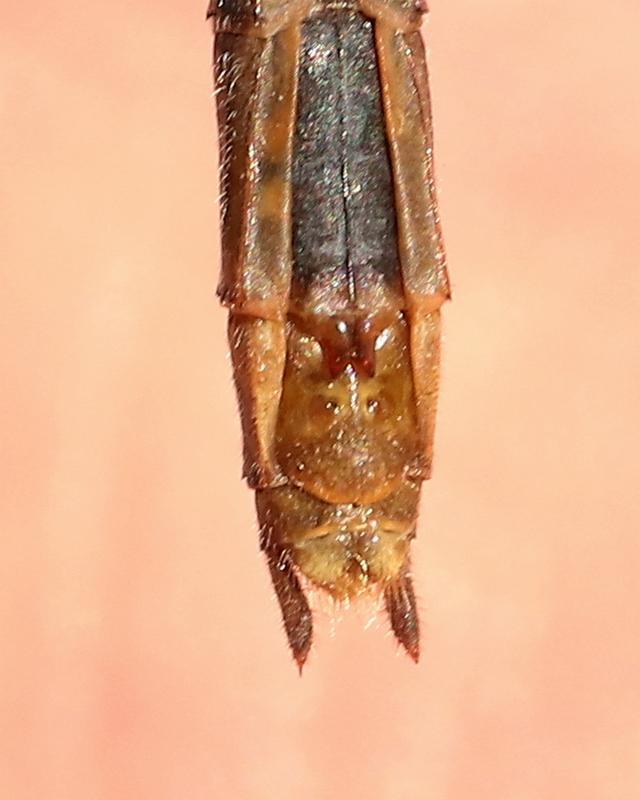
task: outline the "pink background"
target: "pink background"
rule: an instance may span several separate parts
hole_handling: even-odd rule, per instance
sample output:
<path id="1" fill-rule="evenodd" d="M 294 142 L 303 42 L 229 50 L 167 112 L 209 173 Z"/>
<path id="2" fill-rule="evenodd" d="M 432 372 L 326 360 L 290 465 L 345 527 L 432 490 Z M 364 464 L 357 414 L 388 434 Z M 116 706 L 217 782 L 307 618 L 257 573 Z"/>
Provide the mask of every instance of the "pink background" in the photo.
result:
<path id="1" fill-rule="evenodd" d="M 639 248 L 640 110 L 638 99 L 640 7 L 637 1 L 433 0 L 428 32 L 436 120 L 438 175 L 456 301 L 446 309 L 445 362 L 435 477 L 426 494 L 415 568 L 425 628 L 424 659 L 418 668 L 398 653 L 382 619 L 367 628 L 367 609 L 317 623 L 317 646 L 302 681 L 290 662 L 266 570 L 259 555 L 251 496 L 240 480 L 240 439 L 224 336 L 225 318 L 214 297 L 218 261 L 215 145 L 210 75 L 210 37 L 202 2 L 41 0 L 6 4 L 1 16 L 1 347 L 0 795 L 8 800 L 264 800 L 347 800 L 635 800 L 640 794 L 639 492 L 640 310 Z"/>

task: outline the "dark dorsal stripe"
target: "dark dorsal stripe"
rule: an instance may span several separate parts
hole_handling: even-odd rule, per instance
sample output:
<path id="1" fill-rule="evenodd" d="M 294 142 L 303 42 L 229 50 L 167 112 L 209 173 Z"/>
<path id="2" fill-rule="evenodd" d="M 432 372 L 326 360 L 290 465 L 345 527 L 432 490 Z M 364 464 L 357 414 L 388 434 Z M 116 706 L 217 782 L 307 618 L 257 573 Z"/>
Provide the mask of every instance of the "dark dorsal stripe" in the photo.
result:
<path id="1" fill-rule="evenodd" d="M 293 156 L 293 292 L 299 295 L 312 285 L 341 282 L 352 298 L 357 301 L 358 286 L 375 272 L 390 282 L 399 280 L 394 196 L 375 49 L 372 22 L 357 12 L 328 10 L 304 22 L 299 77 L 298 114 Z"/>

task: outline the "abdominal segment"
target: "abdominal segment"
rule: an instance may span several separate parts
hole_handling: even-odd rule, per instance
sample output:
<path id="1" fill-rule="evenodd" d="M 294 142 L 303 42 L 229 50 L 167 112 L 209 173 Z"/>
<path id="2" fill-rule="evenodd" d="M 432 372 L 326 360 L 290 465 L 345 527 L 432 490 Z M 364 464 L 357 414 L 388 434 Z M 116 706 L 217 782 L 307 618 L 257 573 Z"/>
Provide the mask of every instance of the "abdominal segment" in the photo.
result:
<path id="1" fill-rule="evenodd" d="M 399 488 L 407 469 L 417 460 L 417 425 L 407 326 L 399 311 L 389 319 L 349 322 L 341 318 L 314 318 L 290 323 L 286 364 L 276 432 L 276 456 L 281 470 L 289 481 L 325 503 L 363 505 L 379 503 Z"/>

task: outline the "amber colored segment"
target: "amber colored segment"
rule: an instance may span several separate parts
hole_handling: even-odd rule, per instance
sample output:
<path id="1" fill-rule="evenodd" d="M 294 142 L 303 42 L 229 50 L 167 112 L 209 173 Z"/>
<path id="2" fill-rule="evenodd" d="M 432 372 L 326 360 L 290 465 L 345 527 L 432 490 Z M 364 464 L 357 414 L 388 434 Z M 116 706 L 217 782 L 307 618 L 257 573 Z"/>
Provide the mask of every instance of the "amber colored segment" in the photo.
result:
<path id="1" fill-rule="evenodd" d="M 350 363 L 338 376 L 331 376 L 319 341 L 291 324 L 279 419 L 276 432 L 276 452 L 281 469 L 288 478 L 316 497 L 330 503 L 375 503 L 383 499 L 397 487 L 407 467 L 417 457 L 417 427 L 407 324 L 399 314 L 394 322 L 382 331 L 377 339 L 375 375 L 359 374 Z"/>
<path id="2" fill-rule="evenodd" d="M 410 542 L 409 536 L 400 533 L 388 532 L 381 526 L 359 530 L 341 530 L 301 544 L 293 550 L 293 557 L 300 571 L 315 584 L 339 599 L 355 597 L 370 588 L 386 585 L 400 574 L 408 559 Z"/>
<path id="3" fill-rule="evenodd" d="M 345 527 L 360 528 L 373 517 L 389 532 L 411 532 L 414 527 L 420 491 L 420 482 L 409 478 L 400 482 L 398 489 L 377 503 L 360 506 L 353 504 L 337 504 L 327 503 L 306 492 L 300 487 L 290 483 L 271 489 L 256 491 L 256 505 L 262 528 L 262 549 L 293 547 Z"/>
<path id="4" fill-rule="evenodd" d="M 414 536 L 420 492 L 420 483 L 405 476 L 396 489 L 381 502 L 361 505 L 325 503 L 299 487 L 290 485 L 256 492 L 256 504 L 262 532 L 262 545 L 267 554 L 288 552 L 296 566 L 309 581 L 338 598 L 354 597 L 372 588 L 382 588 L 399 579 L 407 570 L 410 543 Z"/>

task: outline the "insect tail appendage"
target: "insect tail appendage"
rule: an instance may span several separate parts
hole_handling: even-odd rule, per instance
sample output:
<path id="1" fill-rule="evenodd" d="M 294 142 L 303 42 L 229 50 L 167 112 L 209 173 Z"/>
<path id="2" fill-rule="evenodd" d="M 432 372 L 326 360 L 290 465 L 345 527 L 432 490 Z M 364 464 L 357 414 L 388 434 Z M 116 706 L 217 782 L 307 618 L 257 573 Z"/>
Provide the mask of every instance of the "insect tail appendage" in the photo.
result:
<path id="1" fill-rule="evenodd" d="M 413 585 L 409 570 L 405 569 L 397 579 L 387 584 L 384 590 L 385 605 L 394 635 L 412 659 L 417 663 L 420 656 L 420 640 L 419 619 Z"/>
<path id="2" fill-rule="evenodd" d="M 312 615 L 310 607 L 291 559 L 285 552 L 271 549 L 267 551 L 268 564 L 273 584 L 281 610 L 286 634 L 295 660 L 301 673 L 312 645 L 313 628 Z"/>

